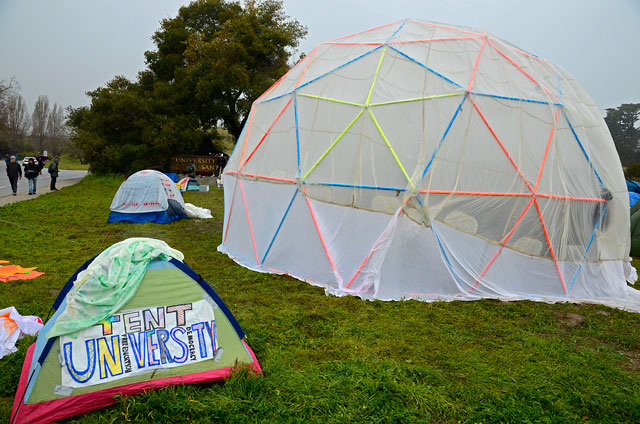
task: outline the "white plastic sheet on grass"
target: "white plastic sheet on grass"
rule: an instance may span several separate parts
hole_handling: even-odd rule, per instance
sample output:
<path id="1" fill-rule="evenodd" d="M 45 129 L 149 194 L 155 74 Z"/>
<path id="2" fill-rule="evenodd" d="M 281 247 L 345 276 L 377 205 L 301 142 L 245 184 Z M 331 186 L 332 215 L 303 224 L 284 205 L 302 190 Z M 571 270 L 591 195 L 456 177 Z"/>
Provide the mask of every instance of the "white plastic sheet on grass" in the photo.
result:
<path id="1" fill-rule="evenodd" d="M 185 203 L 185 210 L 188 218 L 193 219 L 193 218 L 202 219 L 212 219 L 211 211 L 208 209 L 196 206 L 190 203 Z"/>
<path id="2" fill-rule="evenodd" d="M 17 351 L 15 345 L 17 341 L 27 335 L 35 336 L 42 329 L 43 325 L 42 321 L 39 317 L 33 316 L 21 316 L 15 307 L 11 306 L 0 310 L 0 358 Z"/>

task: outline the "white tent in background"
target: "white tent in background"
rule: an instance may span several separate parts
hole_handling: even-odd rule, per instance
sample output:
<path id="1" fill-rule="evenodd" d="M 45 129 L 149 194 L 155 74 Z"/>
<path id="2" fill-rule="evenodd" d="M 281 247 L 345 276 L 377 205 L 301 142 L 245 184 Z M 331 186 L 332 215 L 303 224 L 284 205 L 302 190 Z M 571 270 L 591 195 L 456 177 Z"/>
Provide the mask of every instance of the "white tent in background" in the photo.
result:
<path id="1" fill-rule="evenodd" d="M 370 299 L 470 300 L 481 298 L 526 299 L 545 301 L 590 301 L 640 310 L 640 297 L 624 282 L 629 273 L 629 201 L 622 170 L 612 139 L 596 105 L 566 70 L 484 32 L 465 27 L 406 20 L 320 44 L 253 103 L 249 118 L 224 173 L 225 205 L 224 236 L 220 250 L 245 267 L 258 271 L 288 274 L 339 295 L 351 294 Z"/>
<path id="2" fill-rule="evenodd" d="M 122 183 L 112 201 L 108 222 L 122 222 L 143 223 L 148 222 L 167 223 L 180 219 L 187 218 L 184 201 L 178 187 L 167 175 L 155 170 L 143 170 L 135 173 Z"/>

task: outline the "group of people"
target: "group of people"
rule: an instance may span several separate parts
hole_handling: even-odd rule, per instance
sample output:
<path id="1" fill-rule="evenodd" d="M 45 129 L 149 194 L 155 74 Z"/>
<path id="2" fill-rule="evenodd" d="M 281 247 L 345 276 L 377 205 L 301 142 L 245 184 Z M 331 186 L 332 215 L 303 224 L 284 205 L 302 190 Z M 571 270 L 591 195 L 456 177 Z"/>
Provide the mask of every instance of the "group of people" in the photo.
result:
<path id="1" fill-rule="evenodd" d="M 42 174 L 42 170 L 44 166 L 43 162 L 36 163 L 35 158 L 29 158 L 28 163 L 24 165 L 24 175 L 29 184 L 29 195 L 36 195 L 37 181 L 38 176 Z M 22 168 L 18 162 L 16 156 L 12 156 L 6 166 L 6 172 L 9 179 L 13 195 L 17 195 L 18 180 L 22 178 L 23 174 Z M 56 185 L 56 181 L 59 174 L 59 167 L 58 169 L 59 158 L 55 157 L 48 167 L 48 171 L 51 177 L 50 190 L 53 191 L 57 191 Z"/>

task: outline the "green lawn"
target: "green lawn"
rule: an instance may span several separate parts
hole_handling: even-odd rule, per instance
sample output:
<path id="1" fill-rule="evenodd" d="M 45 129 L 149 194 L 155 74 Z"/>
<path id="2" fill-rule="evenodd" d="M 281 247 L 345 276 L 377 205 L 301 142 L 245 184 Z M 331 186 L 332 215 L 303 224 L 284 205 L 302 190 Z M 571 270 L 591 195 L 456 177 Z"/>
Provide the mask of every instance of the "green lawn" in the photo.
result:
<path id="1" fill-rule="evenodd" d="M 64 170 L 88 170 L 90 165 L 81 163 L 79 159 L 74 159 L 68 154 L 60 155 L 59 169 Z"/>
<path id="2" fill-rule="evenodd" d="M 223 192 L 214 188 L 211 193 L 186 192 L 185 201 L 212 209 L 214 220 L 183 220 L 166 225 L 148 224 L 106 224 L 109 205 L 122 179 L 90 176 L 81 183 L 54 193 L 0 208 L 0 258 L 25 266 L 36 266 L 47 274 L 35 280 L 0 283 L 1 307 L 15 305 L 21 313 L 45 317 L 60 288 L 81 264 L 113 243 L 134 236 L 155 237 L 184 252 L 186 262 L 209 281 L 240 322 L 264 370 L 263 377 L 250 377 L 242 373 L 225 383 L 173 387 L 121 400 L 114 406 L 75 418 L 84 423 L 197 421 L 201 422 L 461 422 L 640 422 L 640 315 L 601 306 L 488 301 L 439 303 L 362 301 L 354 297 L 327 297 L 322 290 L 291 278 L 250 272 L 215 250 L 221 240 L 223 216 Z M 33 337 L 18 342 L 19 352 L 0 360 L 0 422 L 7 422 L 25 351 Z"/>

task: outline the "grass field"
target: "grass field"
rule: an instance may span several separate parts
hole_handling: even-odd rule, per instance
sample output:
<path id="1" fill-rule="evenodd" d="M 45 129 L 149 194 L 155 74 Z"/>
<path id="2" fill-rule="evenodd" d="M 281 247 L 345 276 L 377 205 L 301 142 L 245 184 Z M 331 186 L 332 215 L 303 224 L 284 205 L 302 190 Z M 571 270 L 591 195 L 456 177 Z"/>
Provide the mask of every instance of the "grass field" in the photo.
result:
<path id="1" fill-rule="evenodd" d="M 64 170 L 89 170 L 89 164 L 82 164 L 79 159 L 75 159 L 71 157 L 72 156 L 68 154 L 60 155 L 59 169 Z"/>
<path id="2" fill-rule="evenodd" d="M 243 327 L 265 373 L 261 378 L 241 373 L 225 383 L 174 387 L 120 400 L 115 406 L 74 418 L 73 422 L 91 423 L 134 422 L 214 422 L 437 422 L 640 422 L 640 315 L 600 306 L 488 301 L 439 303 L 363 301 L 353 297 L 327 297 L 322 290 L 288 277 L 261 274 L 246 270 L 215 250 L 221 239 L 223 216 L 223 191 L 185 193 L 185 201 L 212 209 L 214 220 L 181 220 L 168 225 L 146 224 L 107 224 L 108 208 L 121 178 L 88 176 L 83 182 L 54 193 L 0 208 L 0 258 L 25 266 L 36 266 L 47 274 L 34 280 L 0 283 L 1 307 L 15 305 L 21 314 L 45 317 L 60 288 L 82 263 L 108 246 L 129 236 L 158 237 L 185 254 L 185 261 L 214 287 Z M 7 422 L 25 352 L 33 337 L 18 342 L 19 352 L 0 360 L 0 422 Z"/>

